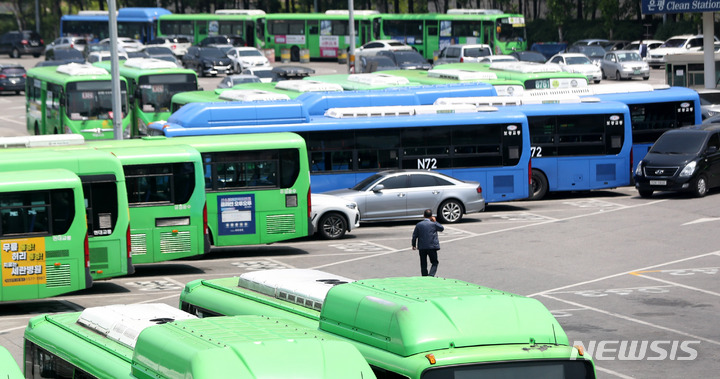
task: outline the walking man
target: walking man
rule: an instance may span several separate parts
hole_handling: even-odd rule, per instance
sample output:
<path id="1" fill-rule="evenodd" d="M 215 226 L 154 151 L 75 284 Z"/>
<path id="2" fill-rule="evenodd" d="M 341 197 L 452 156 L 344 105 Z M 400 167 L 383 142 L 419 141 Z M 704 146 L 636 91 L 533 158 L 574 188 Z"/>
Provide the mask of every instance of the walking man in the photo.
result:
<path id="1" fill-rule="evenodd" d="M 438 235 L 437 231 L 443 231 L 444 227 L 436 221 L 431 209 L 424 210 L 424 219 L 416 225 L 412 235 L 412 250 L 419 249 L 421 272 L 422 276 L 435 276 L 437 270 L 438 264 L 437 252 L 440 248 Z M 427 258 L 429 257 L 431 264 L 429 274 L 427 268 Z"/>

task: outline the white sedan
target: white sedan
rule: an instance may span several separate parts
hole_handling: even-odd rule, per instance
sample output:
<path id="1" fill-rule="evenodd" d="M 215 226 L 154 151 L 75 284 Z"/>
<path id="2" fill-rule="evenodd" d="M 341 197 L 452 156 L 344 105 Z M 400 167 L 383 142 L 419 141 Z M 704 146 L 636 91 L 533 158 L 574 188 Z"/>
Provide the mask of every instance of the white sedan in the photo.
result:
<path id="1" fill-rule="evenodd" d="M 355 50 L 355 56 L 374 56 L 380 51 L 408 50 L 413 50 L 412 47 L 401 42 L 394 40 L 376 40 L 367 43 L 361 46 Z"/>
<path id="2" fill-rule="evenodd" d="M 226 55 L 233 61 L 232 66 L 235 73 L 239 73 L 246 69 L 256 67 L 270 67 L 270 62 L 259 50 L 253 47 L 234 47 L 227 50 Z"/>
<path id="3" fill-rule="evenodd" d="M 125 51 L 130 52 L 134 52 L 141 51 L 144 47 L 143 43 L 137 40 L 131 38 L 125 37 L 117 37 L 117 43 L 118 47 L 123 49 Z M 109 44 L 111 39 L 107 38 L 100 41 L 99 40 L 99 44 Z"/>
<path id="4" fill-rule="evenodd" d="M 562 54 L 557 54 L 549 59 L 546 63 L 554 63 L 560 65 L 565 72 L 578 73 L 585 75 L 587 78 L 588 82 L 600 83 L 602 77 L 602 73 L 600 67 L 592 62 L 586 55 L 578 53 L 560 53 Z"/>
<path id="5" fill-rule="evenodd" d="M 338 239 L 343 237 L 346 232 L 350 232 L 354 228 L 359 227 L 360 214 L 356 203 L 336 196 L 324 194 L 313 194 L 311 196 L 311 221 L 316 234 L 324 239 Z"/>

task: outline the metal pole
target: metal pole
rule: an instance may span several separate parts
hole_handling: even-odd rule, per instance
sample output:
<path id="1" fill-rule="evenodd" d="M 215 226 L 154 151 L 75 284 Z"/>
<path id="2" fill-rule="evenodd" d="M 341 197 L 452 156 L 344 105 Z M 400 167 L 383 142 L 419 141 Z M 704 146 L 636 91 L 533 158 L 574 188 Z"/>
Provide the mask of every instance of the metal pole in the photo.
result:
<path id="1" fill-rule="evenodd" d="M 702 14 L 703 28 L 703 32 L 704 40 L 703 38 L 704 82 L 705 88 L 716 88 L 716 73 L 714 47 L 714 35 L 713 12 L 705 12 Z"/>
<path id="2" fill-rule="evenodd" d="M 353 0 L 348 0 L 349 20 L 350 47 L 349 49 L 348 58 L 349 69 L 352 68 L 355 70 L 355 46 L 356 46 L 355 42 L 356 40 L 354 22 L 354 4 Z"/>
<path id="3" fill-rule="evenodd" d="M 39 0 L 35 0 L 35 13 L 36 31 L 39 35 L 40 33 L 40 27 L 39 4 Z"/>
<path id="4" fill-rule="evenodd" d="M 119 140 L 123 139 L 122 121 L 123 117 L 121 105 L 121 92 L 119 76 L 119 67 L 117 43 L 117 17 L 115 0 L 107 0 L 108 6 L 110 39 L 112 90 L 112 120 L 115 140 Z"/>

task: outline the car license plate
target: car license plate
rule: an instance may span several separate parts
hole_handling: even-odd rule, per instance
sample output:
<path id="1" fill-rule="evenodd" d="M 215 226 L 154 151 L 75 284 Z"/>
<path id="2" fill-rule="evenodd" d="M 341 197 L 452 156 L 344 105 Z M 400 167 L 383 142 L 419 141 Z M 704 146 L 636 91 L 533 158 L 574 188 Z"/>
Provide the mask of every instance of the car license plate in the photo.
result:
<path id="1" fill-rule="evenodd" d="M 637 75 L 641 74 L 640 73 L 640 70 L 634 70 L 634 74 Z"/>
<path id="2" fill-rule="evenodd" d="M 650 183 L 650 185 L 662 186 L 667 185 L 667 181 L 665 180 L 651 180 Z"/>
<path id="3" fill-rule="evenodd" d="M 33 46 L 38 46 L 39 43 L 35 41 L 30 41 L 30 45 Z"/>

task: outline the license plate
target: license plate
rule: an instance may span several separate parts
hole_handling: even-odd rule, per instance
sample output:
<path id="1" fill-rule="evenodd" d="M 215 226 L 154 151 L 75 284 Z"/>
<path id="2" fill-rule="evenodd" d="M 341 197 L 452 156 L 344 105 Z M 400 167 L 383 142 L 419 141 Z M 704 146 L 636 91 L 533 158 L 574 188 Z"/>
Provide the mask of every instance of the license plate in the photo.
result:
<path id="1" fill-rule="evenodd" d="M 38 46 L 39 43 L 37 42 L 31 41 L 30 44 L 32 46 Z"/>
<path id="2" fill-rule="evenodd" d="M 651 180 L 650 183 L 650 185 L 654 185 L 661 186 L 667 185 L 667 181 L 665 180 Z"/>
<path id="3" fill-rule="evenodd" d="M 635 75 L 639 75 L 640 73 L 640 71 L 639 70 L 635 70 L 634 73 Z"/>

